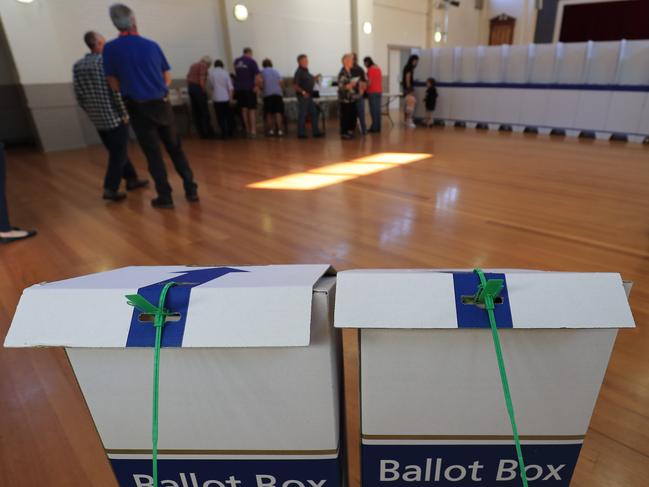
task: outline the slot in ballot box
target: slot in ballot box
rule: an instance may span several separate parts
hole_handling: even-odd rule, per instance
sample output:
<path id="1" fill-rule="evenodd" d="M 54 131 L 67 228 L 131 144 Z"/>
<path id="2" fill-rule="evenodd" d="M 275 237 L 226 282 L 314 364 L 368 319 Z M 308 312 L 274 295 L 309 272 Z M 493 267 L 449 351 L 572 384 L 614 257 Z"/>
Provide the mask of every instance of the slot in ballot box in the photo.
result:
<path id="1" fill-rule="evenodd" d="M 335 327 L 360 328 L 360 375 L 361 459 L 362 485 L 368 487 L 443 486 L 518 487 L 522 484 L 487 313 L 471 302 L 480 282 L 476 273 L 426 270 L 352 270 L 338 273 Z M 607 366 L 618 329 L 635 326 L 622 280 L 617 273 L 486 272 L 487 279 L 501 278 L 505 285 L 494 308 L 530 486 L 568 487 Z"/>
<path id="2" fill-rule="evenodd" d="M 173 313 L 163 328 L 161 351 L 158 466 L 160 487 L 338 487 L 342 484 L 339 448 L 339 338 L 332 325 L 335 273 L 328 265 L 279 265 L 243 267 L 131 267 L 30 287 L 24 291 L 5 342 L 8 347 L 64 346 L 120 487 L 151 487 L 151 416 L 154 327 L 140 311 L 128 305 L 125 295 L 138 293 L 157 305 L 162 286 L 171 280 L 181 284 L 169 290 L 165 307 Z"/>

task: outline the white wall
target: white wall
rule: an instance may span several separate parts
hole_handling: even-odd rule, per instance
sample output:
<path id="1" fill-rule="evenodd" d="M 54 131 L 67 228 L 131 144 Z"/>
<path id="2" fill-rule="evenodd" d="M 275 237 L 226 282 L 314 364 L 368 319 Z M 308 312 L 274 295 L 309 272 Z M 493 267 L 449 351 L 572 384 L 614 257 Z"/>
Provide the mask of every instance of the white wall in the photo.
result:
<path id="1" fill-rule="evenodd" d="M 88 30 L 96 30 L 102 33 L 109 39 L 115 37 L 116 32 L 108 17 L 108 5 L 112 2 L 98 2 L 94 0 L 36 0 L 31 4 L 21 4 L 12 0 L 3 0 L 0 4 L 0 12 L 22 84 L 66 83 L 71 81 L 71 65 L 87 51 L 81 37 Z M 223 57 L 224 53 L 218 3 L 213 0 L 182 0 L 182 9 L 180 0 L 128 0 L 128 5 L 136 12 L 140 34 L 153 39 L 161 45 L 171 65 L 174 78 L 184 78 L 190 64 L 206 53 L 214 57 Z"/>
<path id="2" fill-rule="evenodd" d="M 427 0 L 375 0 L 373 12 L 374 19 L 373 26 L 374 45 L 373 60 L 383 69 L 384 75 L 387 75 L 388 63 L 388 45 L 424 48 L 426 45 L 426 28 Z M 360 53 L 361 57 L 366 54 Z"/>
<path id="3" fill-rule="evenodd" d="M 310 72 L 330 75 L 339 73 L 341 55 L 351 50 L 351 8 L 349 0 L 246 0 L 242 2 L 231 0 L 226 0 L 227 20 L 233 59 L 240 56 L 244 47 L 251 47 L 258 63 L 268 56 L 283 76 L 292 76 L 297 66 L 296 60 L 297 54 L 304 53 L 309 56 Z M 243 3 L 248 7 L 249 17 L 245 22 L 237 22 L 232 14 L 235 3 Z"/>
<path id="4" fill-rule="evenodd" d="M 536 1 L 532 0 L 489 0 L 488 20 L 503 13 L 516 18 L 514 37 L 514 44 L 533 43 L 537 12 L 534 6 Z"/>

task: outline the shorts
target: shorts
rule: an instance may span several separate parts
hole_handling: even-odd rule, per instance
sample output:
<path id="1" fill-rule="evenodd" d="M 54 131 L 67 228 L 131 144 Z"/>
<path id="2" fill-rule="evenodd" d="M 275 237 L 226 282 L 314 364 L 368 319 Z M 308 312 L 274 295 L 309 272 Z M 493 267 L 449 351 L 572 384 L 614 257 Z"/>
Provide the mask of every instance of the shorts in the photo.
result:
<path id="1" fill-rule="evenodd" d="M 281 95 L 270 95 L 263 98 L 263 106 L 265 114 L 284 114 L 284 104 L 283 99 Z"/>
<path id="2" fill-rule="evenodd" d="M 255 92 L 251 90 L 236 90 L 235 93 L 235 99 L 239 107 L 240 108 L 253 109 L 257 109 L 257 96 Z"/>

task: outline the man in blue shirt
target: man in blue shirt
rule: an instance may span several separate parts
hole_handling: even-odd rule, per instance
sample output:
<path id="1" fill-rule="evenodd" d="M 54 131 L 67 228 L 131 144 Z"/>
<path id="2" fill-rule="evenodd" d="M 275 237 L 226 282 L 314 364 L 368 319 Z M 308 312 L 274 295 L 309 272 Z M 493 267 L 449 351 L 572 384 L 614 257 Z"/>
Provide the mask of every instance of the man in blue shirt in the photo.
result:
<path id="1" fill-rule="evenodd" d="M 260 72 L 257 63 L 253 58 L 252 48 L 244 48 L 242 56 L 236 59 L 234 63 L 235 73 L 234 87 L 235 93 L 235 98 L 240 109 L 247 134 L 251 137 L 256 137 L 256 113 L 258 88 L 260 83 Z"/>
<path id="2" fill-rule="evenodd" d="M 152 200 L 152 205 L 157 208 L 173 208 L 174 204 L 160 145 L 161 140 L 172 160 L 176 170 L 183 180 L 186 197 L 190 202 L 198 201 L 197 185 L 194 181 L 192 171 L 183 150 L 175 125 L 173 110 L 167 98 L 168 88 L 171 82 L 170 67 L 160 47 L 153 41 L 139 36 L 134 15 L 130 8 L 122 4 L 115 4 L 109 8 L 111 20 L 120 33 L 118 38 L 105 44 L 103 55 L 104 70 L 111 88 L 116 91 L 120 91 L 125 101 L 132 125 L 142 149 L 147 159 L 150 172 L 155 182 L 158 197 Z"/>

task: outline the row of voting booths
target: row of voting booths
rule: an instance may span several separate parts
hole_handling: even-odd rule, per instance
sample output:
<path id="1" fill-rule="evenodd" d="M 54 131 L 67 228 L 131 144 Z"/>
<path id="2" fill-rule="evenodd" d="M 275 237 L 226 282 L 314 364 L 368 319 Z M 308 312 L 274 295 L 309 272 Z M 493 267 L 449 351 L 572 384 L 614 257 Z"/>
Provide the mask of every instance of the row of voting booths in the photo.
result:
<path id="1" fill-rule="evenodd" d="M 362 486 L 522 486 L 486 311 L 465 298 L 474 295 L 480 281 L 475 272 L 426 270 L 353 270 L 337 273 L 327 264 L 217 267 L 131 267 L 29 287 L 23 293 L 4 344 L 8 347 L 64 347 L 119 487 L 152 487 L 151 413 L 154 330 L 148 315 L 127 305 L 125 295 L 138 294 L 154 302 L 165 284 L 174 280 L 165 305 L 171 314 L 163 329 L 161 348 L 158 470 L 161 487 L 339 487 L 348 483 L 347 471 L 362 465 Z M 569 486 L 618 330 L 635 326 L 627 298 L 630 287 L 619 274 L 515 271 L 487 272 L 487 278 L 502 279 L 504 286 L 496 302 L 495 311 L 530 485 Z M 346 351 L 342 362 L 340 328 L 358 349 Z M 342 394 L 343 373 L 348 384 L 357 384 Z"/>
<path id="2" fill-rule="evenodd" d="M 614 136 L 636 142 L 646 141 L 649 134 L 649 41 L 631 41 L 623 41 L 439 48 L 412 51 L 421 57 L 415 73 L 415 79 L 420 82 L 415 94 L 419 100 L 416 117 L 426 116 L 423 101 L 425 90 L 422 82 L 431 77 L 437 79 L 439 96 L 434 116 L 437 122 L 489 128 L 510 128 L 516 131 L 528 130 L 544 133 L 559 133 L 571 136 L 593 136 L 604 139 Z"/>

